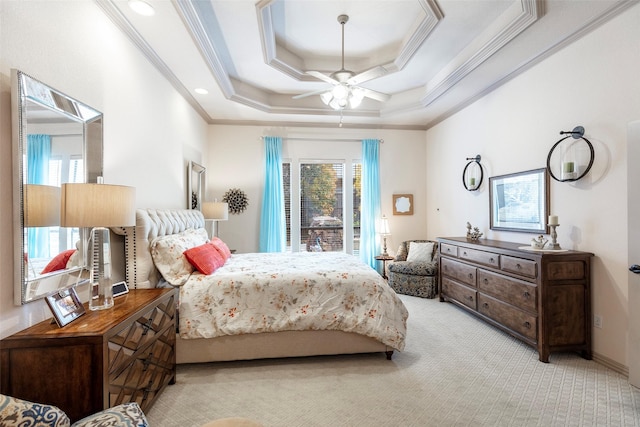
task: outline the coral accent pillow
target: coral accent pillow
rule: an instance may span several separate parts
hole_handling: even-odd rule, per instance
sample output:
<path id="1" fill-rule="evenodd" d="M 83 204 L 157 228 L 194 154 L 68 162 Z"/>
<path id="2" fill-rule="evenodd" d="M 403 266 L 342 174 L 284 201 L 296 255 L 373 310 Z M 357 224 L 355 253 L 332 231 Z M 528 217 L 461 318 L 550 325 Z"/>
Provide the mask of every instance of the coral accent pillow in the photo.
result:
<path id="1" fill-rule="evenodd" d="M 225 263 L 223 256 L 215 246 L 210 242 L 187 250 L 183 253 L 191 265 L 203 274 L 207 275 L 211 274 Z"/>
<path id="2" fill-rule="evenodd" d="M 230 256 L 231 258 L 231 252 L 228 246 L 221 239 L 217 237 L 213 237 L 210 242 L 222 254 L 225 260 L 226 261 Z"/>
<path id="3" fill-rule="evenodd" d="M 208 238 L 207 231 L 203 228 L 198 229 L 189 229 L 180 233 L 158 237 L 151 242 L 151 255 L 155 265 L 166 281 L 175 286 L 180 286 L 184 284 L 192 273 L 194 268 L 189 262 L 184 255 L 185 251 L 194 247 L 199 246 L 207 242 Z"/>
<path id="4" fill-rule="evenodd" d="M 45 267 L 40 274 L 43 274 L 55 271 L 62 270 L 66 268 L 70 257 L 78 250 L 74 249 L 69 249 L 60 253 L 53 258 Z"/>
<path id="5" fill-rule="evenodd" d="M 433 260 L 434 242 L 409 242 L 409 250 L 406 261 L 411 262 L 419 261 L 424 262 L 430 262 Z"/>

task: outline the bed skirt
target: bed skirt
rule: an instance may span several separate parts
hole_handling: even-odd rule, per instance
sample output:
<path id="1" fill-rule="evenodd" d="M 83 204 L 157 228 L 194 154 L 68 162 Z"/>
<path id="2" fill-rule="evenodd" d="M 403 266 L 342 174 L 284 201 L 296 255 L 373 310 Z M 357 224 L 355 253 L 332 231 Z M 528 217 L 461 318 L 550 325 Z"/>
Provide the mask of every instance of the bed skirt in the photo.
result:
<path id="1" fill-rule="evenodd" d="M 390 359 L 393 349 L 372 338 L 354 333 L 332 330 L 322 330 L 320 331 L 289 331 L 270 333 L 250 334 L 203 339 L 182 339 L 176 336 L 176 360 L 178 364 L 224 361 L 247 360 L 270 358 L 297 357 L 323 355 L 352 354 L 382 352 Z"/>

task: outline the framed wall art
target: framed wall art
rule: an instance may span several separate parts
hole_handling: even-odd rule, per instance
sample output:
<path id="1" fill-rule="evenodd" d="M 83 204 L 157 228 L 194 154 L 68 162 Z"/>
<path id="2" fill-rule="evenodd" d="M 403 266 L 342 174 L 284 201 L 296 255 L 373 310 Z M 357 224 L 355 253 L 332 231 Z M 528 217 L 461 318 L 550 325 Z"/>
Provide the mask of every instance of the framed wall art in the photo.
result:
<path id="1" fill-rule="evenodd" d="M 79 300 L 74 288 L 70 287 L 56 292 L 45 297 L 46 301 L 54 316 L 55 320 L 59 327 L 65 326 L 85 313 L 85 309 L 83 305 Z"/>
<path id="2" fill-rule="evenodd" d="M 544 234 L 548 232 L 546 221 L 549 214 L 549 175 L 546 168 L 532 170 L 489 178 L 490 220 L 490 229 L 495 230 L 501 230 Z"/>
<path id="3" fill-rule="evenodd" d="M 393 194 L 393 215 L 413 215 L 413 194 Z"/>

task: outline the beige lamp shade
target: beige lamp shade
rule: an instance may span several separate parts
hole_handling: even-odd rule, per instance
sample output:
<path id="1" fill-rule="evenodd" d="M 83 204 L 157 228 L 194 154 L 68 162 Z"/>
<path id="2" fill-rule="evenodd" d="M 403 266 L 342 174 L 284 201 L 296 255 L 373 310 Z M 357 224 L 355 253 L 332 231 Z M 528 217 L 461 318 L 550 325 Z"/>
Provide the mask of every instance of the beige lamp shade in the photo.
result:
<path id="1" fill-rule="evenodd" d="M 380 227 L 379 234 L 385 235 L 389 235 L 390 233 L 390 229 L 388 219 L 385 214 L 383 215 L 380 222 Z"/>
<path id="2" fill-rule="evenodd" d="M 65 227 L 108 227 L 131 226 L 135 225 L 135 188 L 126 186 L 89 183 L 70 183 L 62 185 L 60 216 L 60 226 Z"/>
<path id="3" fill-rule="evenodd" d="M 220 221 L 224 221 L 228 220 L 228 203 L 222 202 L 204 202 L 202 206 L 202 212 L 205 219 L 215 220 Z"/>
<path id="4" fill-rule="evenodd" d="M 26 184 L 24 187 L 24 225 L 27 227 L 48 227 L 60 225 L 60 209 L 61 191 L 60 187 L 46 185 L 32 184 Z"/>

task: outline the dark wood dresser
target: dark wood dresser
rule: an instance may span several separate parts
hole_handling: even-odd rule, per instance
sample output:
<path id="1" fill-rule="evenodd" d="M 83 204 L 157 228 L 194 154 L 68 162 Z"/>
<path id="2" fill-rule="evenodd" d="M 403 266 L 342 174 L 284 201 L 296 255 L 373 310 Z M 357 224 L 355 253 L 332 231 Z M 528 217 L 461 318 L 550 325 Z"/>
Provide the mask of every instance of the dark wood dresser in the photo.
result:
<path id="1" fill-rule="evenodd" d="M 549 353 L 557 351 L 578 351 L 585 359 L 591 359 L 591 330 L 590 271 L 591 253 L 575 251 L 535 251 L 521 248 L 524 244 L 482 239 L 473 242 L 465 237 L 439 238 L 440 257 L 439 266 L 440 300 L 453 303 L 537 349 L 540 361 L 549 362 Z"/>
<path id="2" fill-rule="evenodd" d="M 55 405 L 67 413 L 73 422 L 101 410 L 123 403 L 136 402 L 146 411 L 167 384 L 175 382 L 176 367 L 175 360 L 176 324 L 176 289 L 149 289 L 145 290 L 133 290 L 123 296 L 116 297 L 113 309 L 98 311 L 89 311 L 73 322 L 61 328 L 47 320 L 6 338 L 0 341 L 0 381 L 2 393 L 35 402 Z"/>

